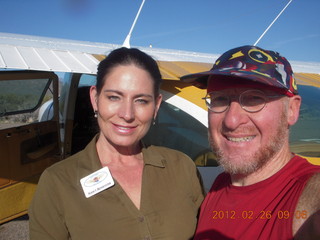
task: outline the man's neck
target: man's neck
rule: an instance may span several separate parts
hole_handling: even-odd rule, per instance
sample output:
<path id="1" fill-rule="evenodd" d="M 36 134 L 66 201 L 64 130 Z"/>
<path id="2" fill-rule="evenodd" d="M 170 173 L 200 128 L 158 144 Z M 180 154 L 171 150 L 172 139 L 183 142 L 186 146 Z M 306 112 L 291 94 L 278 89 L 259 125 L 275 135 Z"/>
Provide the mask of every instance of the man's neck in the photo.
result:
<path id="1" fill-rule="evenodd" d="M 263 166 L 263 167 L 256 171 L 252 173 L 244 175 L 245 174 L 237 174 L 231 175 L 231 179 L 232 185 L 237 186 L 248 186 L 262 181 L 272 176 L 282 169 L 291 159 L 293 156 L 289 149 L 288 150 L 279 152 Z"/>

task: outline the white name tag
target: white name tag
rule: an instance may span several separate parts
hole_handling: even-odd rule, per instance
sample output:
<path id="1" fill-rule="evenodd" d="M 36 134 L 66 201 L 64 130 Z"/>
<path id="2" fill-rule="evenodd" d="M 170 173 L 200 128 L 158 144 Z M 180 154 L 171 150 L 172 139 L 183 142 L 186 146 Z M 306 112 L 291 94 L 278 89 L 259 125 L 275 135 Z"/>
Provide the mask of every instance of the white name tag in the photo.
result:
<path id="1" fill-rule="evenodd" d="M 103 167 L 103 168 L 81 179 L 80 182 L 84 191 L 86 198 L 88 198 L 100 192 L 113 186 L 114 185 L 114 181 L 108 168 L 109 167 Z"/>

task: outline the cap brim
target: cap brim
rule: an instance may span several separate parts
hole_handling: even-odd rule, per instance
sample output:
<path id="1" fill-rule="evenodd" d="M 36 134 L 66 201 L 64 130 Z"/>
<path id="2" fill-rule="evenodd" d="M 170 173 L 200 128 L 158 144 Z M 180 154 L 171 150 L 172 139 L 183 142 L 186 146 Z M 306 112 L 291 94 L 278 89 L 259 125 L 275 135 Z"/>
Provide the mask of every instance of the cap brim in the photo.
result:
<path id="1" fill-rule="evenodd" d="M 193 74 L 189 74 L 181 77 L 180 80 L 187 83 L 191 83 L 197 87 L 203 89 L 204 89 L 207 87 L 207 83 L 209 76 L 213 75 L 213 72 L 211 71 L 205 71 L 207 72 L 202 72 Z"/>
<path id="2" fill-rule="evenodd" d="M 219 77 L 224 76 L 230 78 L 238 78 L 251 81 L 269 86 L 270 86 L 283 89 L 287 89 L 285 85 L 283 85 L 275 79 L 269 77 L 264 75 L 261 75 L 251 71 L 239 71 L 239 69 L 230 69 L 227 71 L 217 71 L 211 70 L 209 71 L 192 74 L 186 75 L 181 77 L 181 81 L 189 83 L 191 83 L 197 87 L 203 89 L 207 88 L 207 83 L 210 76 L 215 76 Z"/>

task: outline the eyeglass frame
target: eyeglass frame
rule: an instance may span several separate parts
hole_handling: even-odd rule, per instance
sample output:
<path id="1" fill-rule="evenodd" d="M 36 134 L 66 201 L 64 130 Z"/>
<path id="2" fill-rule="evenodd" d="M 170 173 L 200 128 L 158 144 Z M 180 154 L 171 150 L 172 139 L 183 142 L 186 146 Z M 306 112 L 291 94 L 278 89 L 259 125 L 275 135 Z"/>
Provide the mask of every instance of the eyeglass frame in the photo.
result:
<path id="1" fill-rule="evenodd" d="M 243 109 L 247 112 L 251 113 L 255 113 L 260 111 L 266 106 L 268 97 L 269 98 L 277 98 L 286 96 L 284 94 L 268 95 L 264 92 L 260 90 L 254 89 L 249 89 L 236 96 L 232 96 L 224 95 L 228 98 L 228 102 L 229 102 L 225 109 L 222 111 L 216 111 L 212 110 L 210 105 L 207 101 L 209 95 L 210 97 L 210 94 L 220 92 L 220 91 L 211 92 L 207 93 L 205 97 L 202 98 L 205 102 L 208 109 L 213 112 L 216 113 L 222 113 L 226 111 L 230 108 L 231 102 L 235 100 L 234 99 L 238 98 L 237 101 L 240 105 L 242 109 Z M 250 111 L 242 104 L 241 97 L 244 93 L 250 92 L 251 91 L 262 93 L 262 94 L 264 97 L 264 101 L 265 101 L 261 109 L 254 111 Z"/>

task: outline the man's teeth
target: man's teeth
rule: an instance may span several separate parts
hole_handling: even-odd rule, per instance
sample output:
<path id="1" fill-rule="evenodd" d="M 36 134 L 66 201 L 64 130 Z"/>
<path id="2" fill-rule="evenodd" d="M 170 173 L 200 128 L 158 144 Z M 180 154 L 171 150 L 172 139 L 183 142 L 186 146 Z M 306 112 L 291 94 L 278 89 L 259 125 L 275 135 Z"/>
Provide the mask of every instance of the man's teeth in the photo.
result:
<path id="1" fill-rule="evenodd" d="M 250 137 L 244 137 L 238 138 L 230 137 L 226 138 L 230 141 L 235 142 L 246 142 L 251 140 L 255 137 L 251 136 L 248 136 Z"/>

